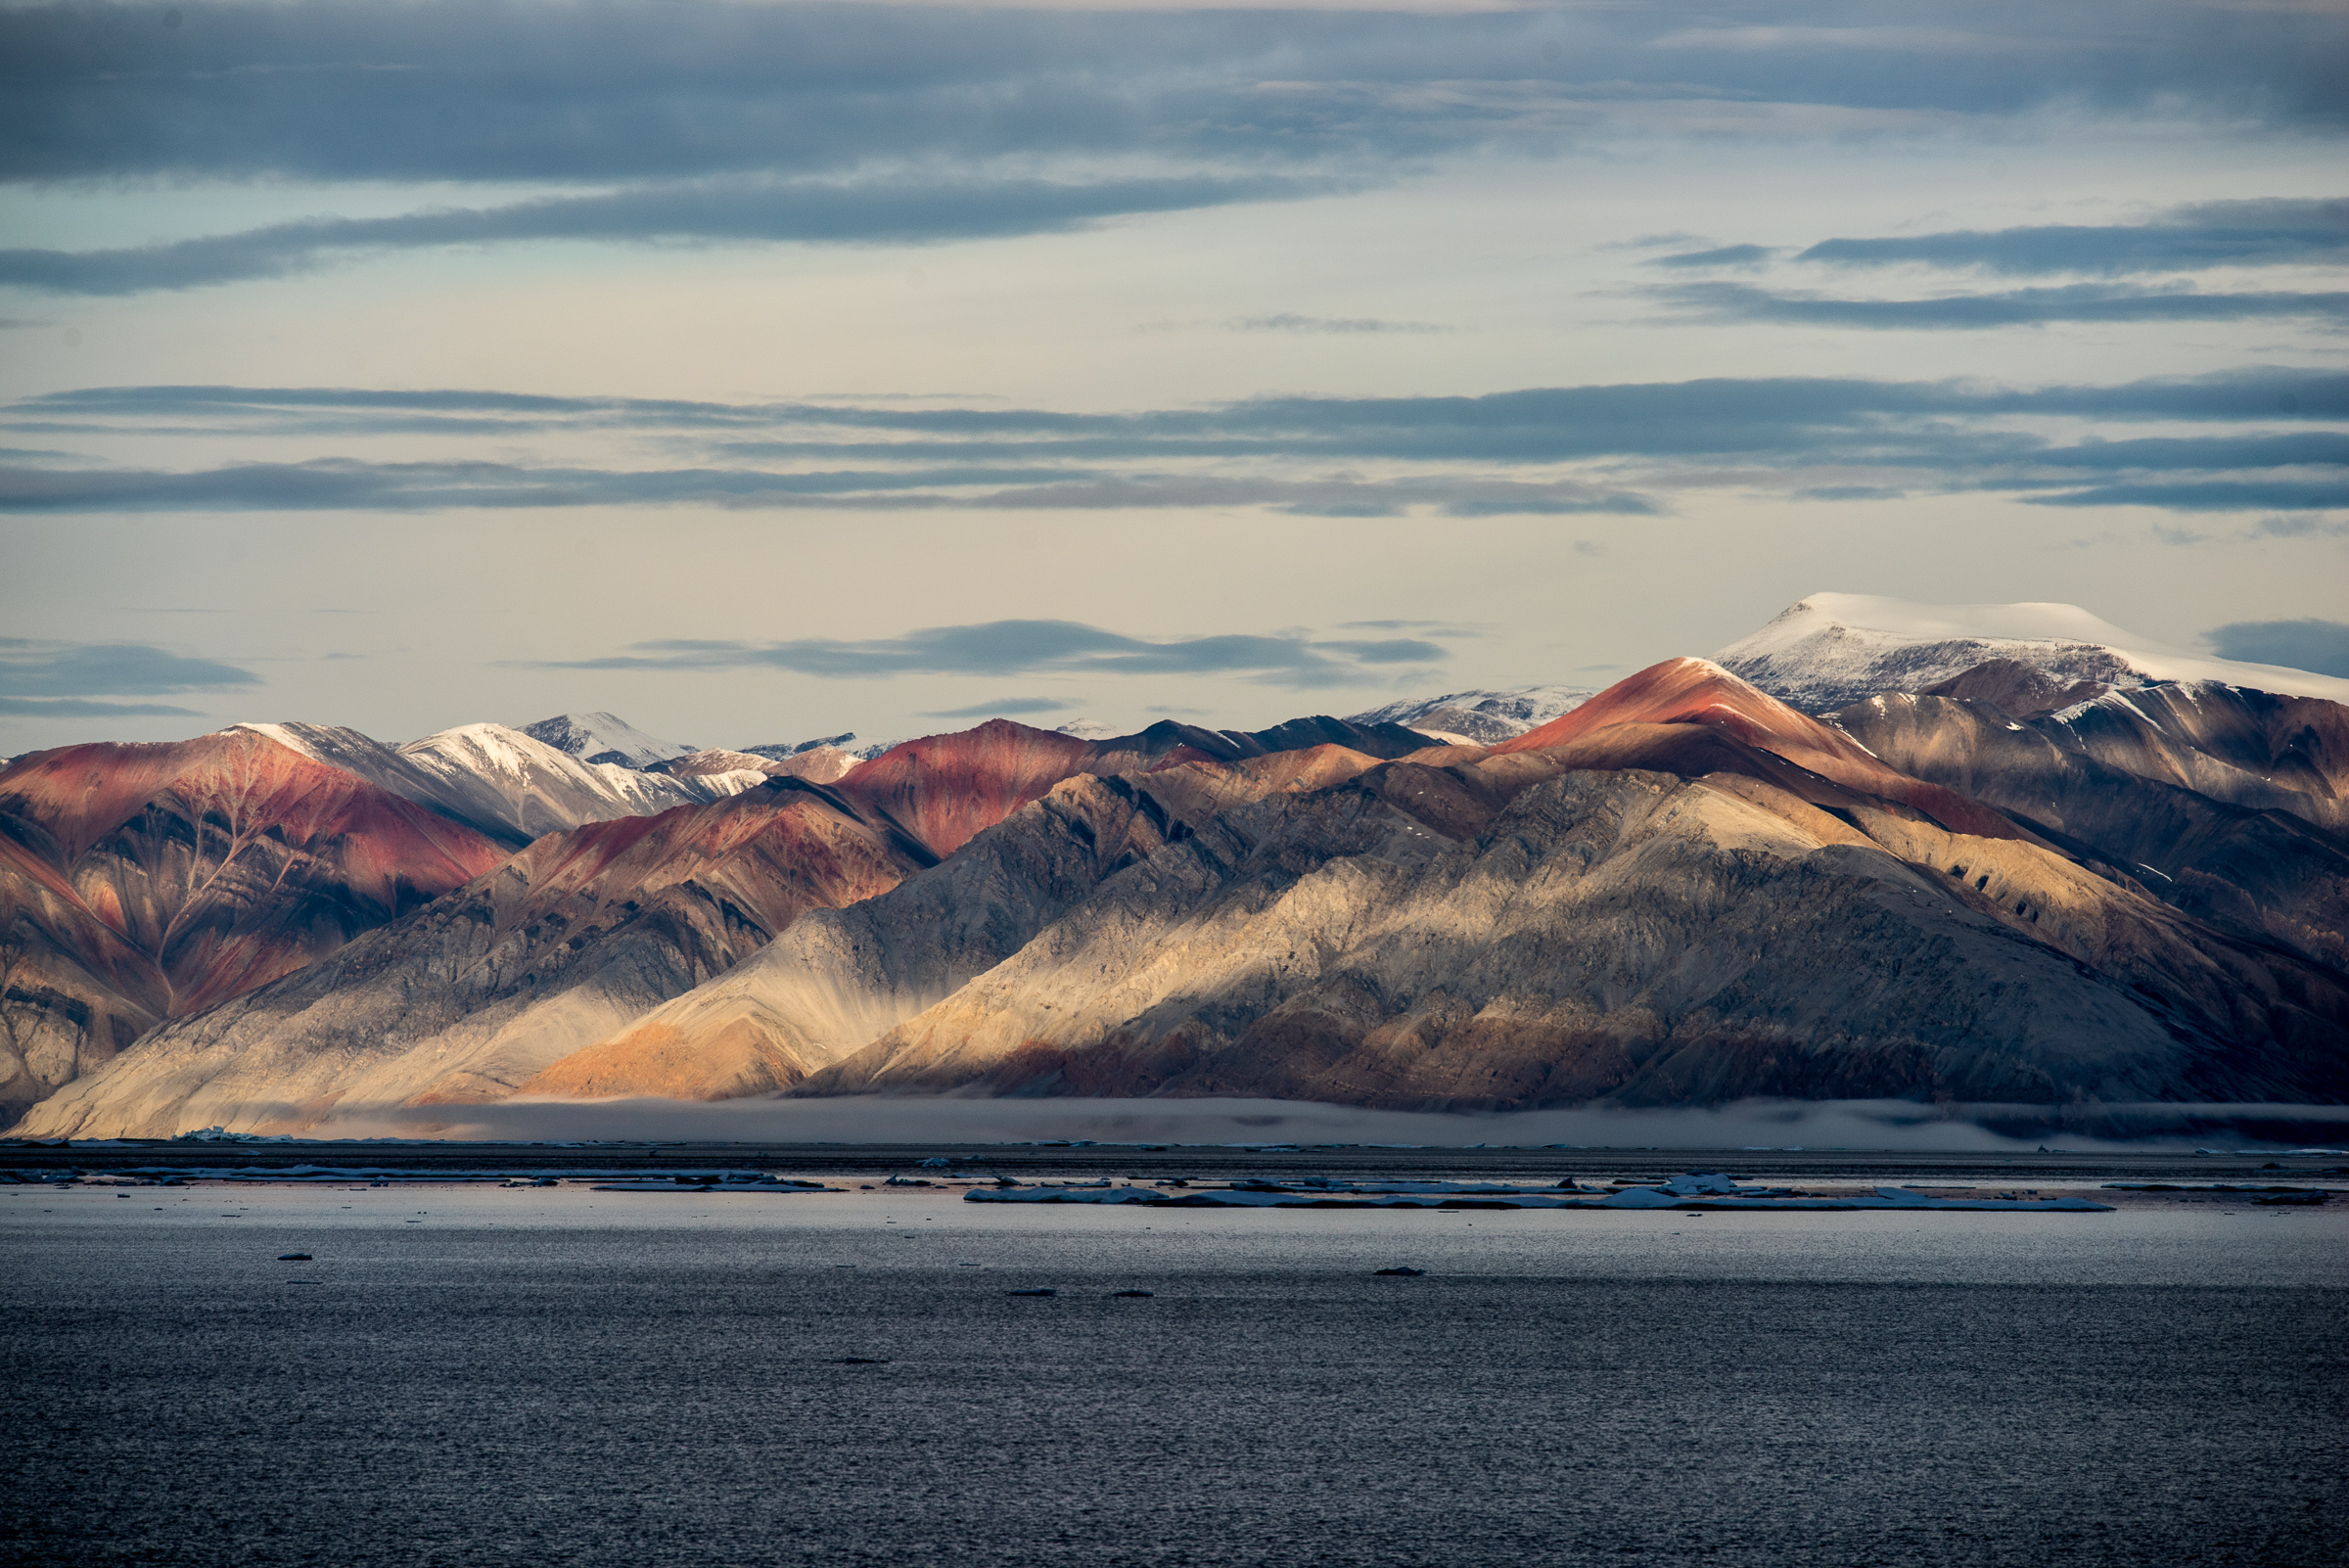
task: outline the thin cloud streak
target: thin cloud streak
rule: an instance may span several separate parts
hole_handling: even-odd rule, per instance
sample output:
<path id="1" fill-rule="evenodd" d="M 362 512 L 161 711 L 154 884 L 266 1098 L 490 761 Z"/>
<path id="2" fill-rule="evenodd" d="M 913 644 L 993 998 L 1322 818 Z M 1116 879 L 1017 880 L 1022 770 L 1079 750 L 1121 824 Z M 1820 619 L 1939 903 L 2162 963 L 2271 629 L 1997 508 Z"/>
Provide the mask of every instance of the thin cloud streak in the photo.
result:
<path id="1" fill-rule="evenodd" d="M 2063 323 L 2191 322 L 2268 319 L 2316 319 L 2349 322 L 2349 293 L 2209 293 L 2087 284 L 1925 299 L 1882 300 L 1832 298 L 1815 294 L 1778 292 L 1743 284 L 1716 281 L 1661 287 L 1650 293 L 1706 319 L 1874 330 L 1980 330 Z"/>
<path id="2" fill-rule="evenodd" d="M 991 623 L 920 628 L 894 638 L 855 640 L 809 638 L 760 644 L 734 641 L 675 639 L 637 643 L 625 654 L 577 660 L 525 662 L 521 668 L 555 669 L 698 671 L 765 668 L 827 679 L 863 679 L 927 674 L 1012 676 L 1056 673 L 1098 675 L 1223 674 L 1248 676 L 1264 684 L 1300 688 L 1360 684 L 1388 666 L 1440 663 L 1449 651 L 1423 638 L 1320 640 L 1301 635 L 1221 635 L 1153 641 L 1069 621 L 1006 620 Z M 929 716 L 976 716 L 977 709 Z"/>
<path id="3" fill-rule="evenodd" d="M 923 717 L 957 719 L 1037 715 L 1063 713 L 1081 706 L 1076 702 L 1043 697 L 1022 698 L 1015 697 L 972 704 L 952 709 L 925 711 Z"/>
<path id="4" fill-rule="evenodd" d="M 2020 275 L 2077 272 L 2110 276 L 2197 271 L 2220 266 L 2327 265 L 2349 260 L 2349 200 L 2256 199 L 2197 204 L 2175 209 L 2161 220 L 2136 225 L 2042 225 L 1988 231 L 1953 231 L 1907 237 L 1828 239 L 1800 252 L 1796 260 L 1853 268 L 1914 264 Z M 1701 264 L 1692 255 L 1681 264 Z"/>
<path id="5" fill-rule="evenodd" d="M 1409 321 L 1393 321 L 1374 318 L 1328 318 L 1283 313 L 1264 316 L 1238 318 L 1227 324 L 1234 330 L 1248 332 L 1288 332 L 1340 335 L 1388 334 L 1436 334 L 1452 330 L 1437 324 Z"/>
<path id="6" fill-rule="evenodd" d="M 74 698 L 29 699 L 0 695 L 0 715 L 53 718 L 93 718 L 177 716 L 204 716 L 199 711 L 171 705 L 113 703 Z"/>
<path id="7" fill-rule="evenodd" d="M 371 219 L 312 219 L 224 235 L 132 248 L 86 252 L 0 250 L 0 285 L 55 294 L 119 296 L 284 276 L 367 253 L 520 241 L 870 244 L 907 245 L 1068 231 L 1119 216 L 1296 197 L 1330 188 L 1326 184 L 1258 177 L 1124 180 L 1087 184 L 1024 181 L 849 186 L 798 185 L 703 185 L 527 202 L 489 208 L 442 209 Z"/>

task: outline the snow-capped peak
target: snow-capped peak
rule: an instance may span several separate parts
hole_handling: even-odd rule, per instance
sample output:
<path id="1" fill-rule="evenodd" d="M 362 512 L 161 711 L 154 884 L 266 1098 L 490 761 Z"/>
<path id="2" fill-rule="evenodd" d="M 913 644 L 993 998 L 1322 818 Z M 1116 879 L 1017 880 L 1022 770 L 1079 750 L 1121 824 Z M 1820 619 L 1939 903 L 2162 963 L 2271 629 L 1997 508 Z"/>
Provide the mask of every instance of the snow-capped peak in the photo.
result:
<path id="1" fill-rule="evenodd" d="M 658 761 L 690 754 L 695 749 L 647 735 L 608 712 L 561 715 L 523 726 L 520 732 L 582 761 L 641 768 Z"/>
<path id="2" fill-rule="evenodd" d="M 1349 722 L 1365 725 L 1396 723 L 1441 739 L 1492 745 L 1529 731 L 1573 710 L 1595 693 L 1589 688 L 1550 685 L 1537 685 L 1499 690 L 1467 690 L 1427 698 L 1405 699 L 1349 716 Z"/>
<path id="3" fill-rule="evenodd" d="M 1920 691 L 1996 658 L 2037 669 L 2058 681 L 2136 686 L 2164 681 L 2212 680 L 2277 693 L 2349 702 L 2349 680 L 2286 669 L 2226 660 L 2176 648 L 2113 625 L 2077 606 L 2058 603 L 1929 605 L 1877 596 L 1819 592 L 1804 598 L 1757 631 L 1716 653 L 1716 663 L 1793 706 L 1814 713 L 1830 712 L 1884 690 Z"/>

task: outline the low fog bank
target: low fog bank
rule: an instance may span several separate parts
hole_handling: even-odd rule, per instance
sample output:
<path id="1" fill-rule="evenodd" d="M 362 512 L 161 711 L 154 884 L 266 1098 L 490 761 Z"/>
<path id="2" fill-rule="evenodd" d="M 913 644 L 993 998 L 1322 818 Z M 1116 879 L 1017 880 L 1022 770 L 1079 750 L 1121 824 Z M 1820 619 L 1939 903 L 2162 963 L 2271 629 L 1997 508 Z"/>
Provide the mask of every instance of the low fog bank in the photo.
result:
<path id="1" fill-rule="evenodd" d="M 1559 1109 L 1501 1114 L 1410 1113 L 1259 1099 L 1063 1099 L 873 1096 L 818 1099 L 514 1101 L 340 1117 L 311 1135 L 328 1138 L 393 1135 L 513 1141 L 629 1140 L 782 1143 L 1017 1143 L 1082 1139 L 1108 1144 L 1327 1144 L 1697 1149 L 1840 1148 L 1909 1152 L 2029 1152 L 2043 1145 L 2071 1149 L 2193 1147 L 2216 1138 L 2230 1145 L 2339 1144 L 2349 1136 L 2349 1107 L 2266 1105 L 1927 1106 L 1905 1101 L 1743 1101 L 1707 1109 Z"/>

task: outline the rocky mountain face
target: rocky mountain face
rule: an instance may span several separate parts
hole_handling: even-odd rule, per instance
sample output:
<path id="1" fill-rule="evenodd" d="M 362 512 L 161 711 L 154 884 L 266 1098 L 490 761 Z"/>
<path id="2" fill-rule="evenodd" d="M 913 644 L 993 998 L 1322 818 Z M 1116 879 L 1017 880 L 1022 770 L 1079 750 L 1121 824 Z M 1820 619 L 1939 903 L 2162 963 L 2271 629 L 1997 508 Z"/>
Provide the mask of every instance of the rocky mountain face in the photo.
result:
<path id="1" fill-rule="evenodd" d="M 329 955 L 354 937 L 421 907 L 503 860 L 506 849 L 443 815 L 252 730 L 232 730 L 174 745 L 89 745 L 26 755 L 0 772 L 0 1108 L 13 1113 L 95 1069 L 161 1023 L 204 1011 Z"/>
<path id="2" fill-rule="evenodd" d="M 2116 627 L 2072 605 L 2054 604 L 1933 606 L 1878 597 L 1820 592 L 1796 603 L 1761 629 L 1713 655 L 1715 663 L 1807 713 L 1827 714 L 1883 691 L 1921 692 L 1997 661 L 2037 671 L 2047 691 L 2080 686 L 2132 688 L 2160 682 L 2213 680 L 2274 693 L 2349 703 L 2349 680 L 2282 668 L 2239 663 L 2176 649 Z M 1988 688 L 1954 695 L 2000 698 Z"/>
<path id="3" fill-rule="evenodd" d="M 521 733 L 585 762 L 642 768 L 694 752 L 695 748 L 658 739 L 634 728 L 608 712 L 559 715 L 522 727 Z"/>

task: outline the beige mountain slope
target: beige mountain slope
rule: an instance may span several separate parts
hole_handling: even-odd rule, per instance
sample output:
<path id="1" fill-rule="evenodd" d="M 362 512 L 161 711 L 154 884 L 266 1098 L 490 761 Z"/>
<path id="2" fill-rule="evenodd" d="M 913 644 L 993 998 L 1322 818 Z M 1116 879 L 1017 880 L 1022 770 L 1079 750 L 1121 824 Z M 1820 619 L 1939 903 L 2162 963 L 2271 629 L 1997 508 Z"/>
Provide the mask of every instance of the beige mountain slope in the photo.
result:
<path id="1" fill-rule="evenodd" d="M 708 983 L 651 1011 L 615 1036 L 553 1064 L 521 1084 L 517 1093 L 570 1098 L 641 1095 L 716 1100 L 788 1086 L 910 1018 L 1015 952 L 1045 924 L 1093 892 L 1102 878 L 1130 867 L 1213 813 L 1279 792 L 1328 788 L 1374 765 L 1374 760 L 1335 745 L 1230 763 L 1193 762 L 1132 776 L 1074 777 L 967 844 L 953 858 L 860 905 L 809 914 L 772 945 Z"/>

